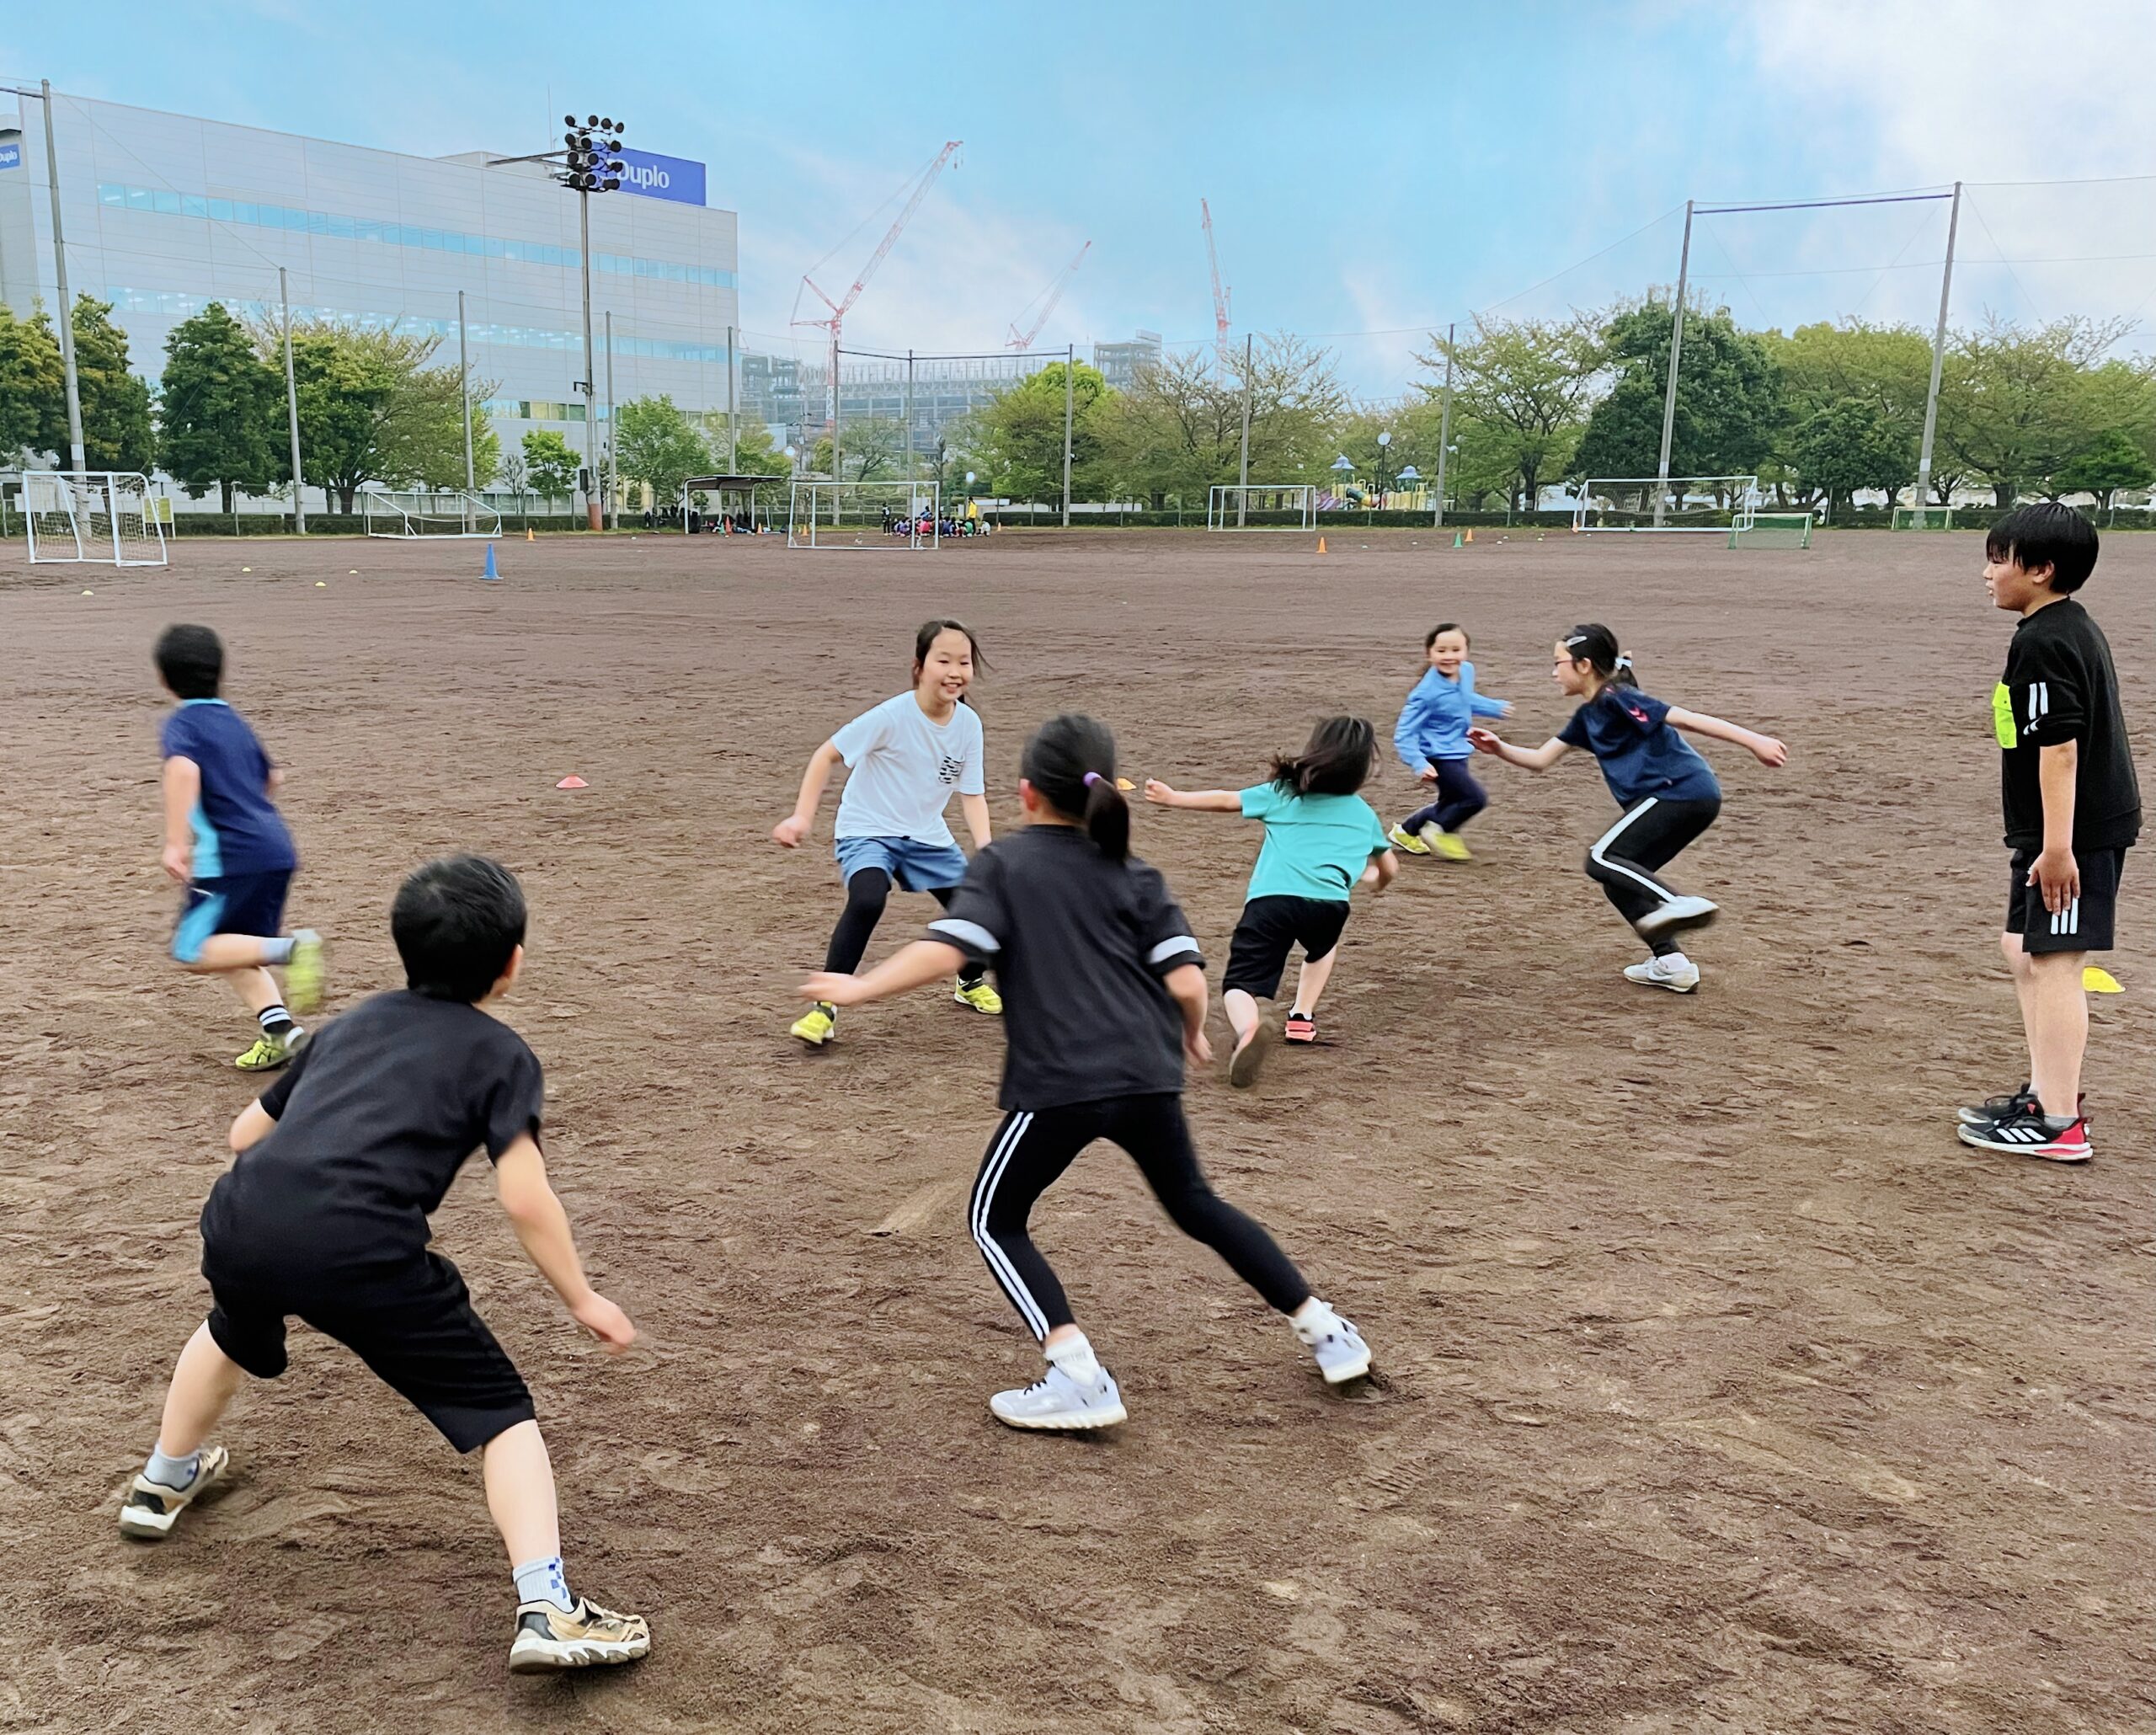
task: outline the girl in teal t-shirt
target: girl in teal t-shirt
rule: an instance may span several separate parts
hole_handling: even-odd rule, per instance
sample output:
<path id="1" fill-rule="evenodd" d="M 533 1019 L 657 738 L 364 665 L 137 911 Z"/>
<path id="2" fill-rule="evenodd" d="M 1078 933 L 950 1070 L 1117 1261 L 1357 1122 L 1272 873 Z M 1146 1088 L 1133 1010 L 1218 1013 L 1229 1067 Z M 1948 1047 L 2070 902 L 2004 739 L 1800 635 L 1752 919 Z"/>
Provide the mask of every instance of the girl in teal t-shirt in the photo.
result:
<path id="1" fill-rule="evenodd" d="M 1157 780 L 1147 781 L 1148 802 L 1197 810 L 1239 814 L 1264 822 L 1264 837 L 1223 980 L 1222 1006 L 1237 1038 L 1230 1060 L 1230 1081 L 1240 1087 L 1254 1082 L 1273 1033 L 1257 1011 L 1257 1000 L 1274 998 L 1291 949 L 1299 942 L 1304 954 L 1293 1006 L 1282 1033 L 1293 1044 L 1315 1042 L 1315 1007 L 1328 981 L 1356 884 L 1389 885 L 1398 868 L 1384 825 L 1358 793 L 1374 766 L 1377 738 L 1369 722 L 1342 715 L 1320 723 L 1301 755 L 1275 759 L 1268 782 L 1240 791 L 1180 792 Z"/>

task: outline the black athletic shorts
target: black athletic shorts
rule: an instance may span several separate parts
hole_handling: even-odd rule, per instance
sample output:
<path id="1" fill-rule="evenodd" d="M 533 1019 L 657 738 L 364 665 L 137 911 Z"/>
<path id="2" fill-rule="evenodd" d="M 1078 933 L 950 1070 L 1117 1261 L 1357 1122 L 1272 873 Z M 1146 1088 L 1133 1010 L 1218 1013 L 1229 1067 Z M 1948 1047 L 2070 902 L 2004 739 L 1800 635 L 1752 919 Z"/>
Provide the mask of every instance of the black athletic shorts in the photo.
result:
<path id="1" fill-rule="evenodd" d="M 513 1363 L 472 1306 L 462 1275 L 450 1261 L 428 1251 L 404 1273 L 339 1294 L 261 1289 L 221 1275 L 205 1255 L 214 1305 L 206 1321 L 214 1341 L 227 1357 L 255 1378 L 276 1379 L 286 1369 L 286 1317 L 294 1316 L 352 1350 L 375 1374 L 419 1409 L 461 1454 L 476 1449 L 510 1427 L 536 1417 L 530 1393 Z"/>
<path id="2" fill-rule="evenodd" d="M 2046 910 L 2041 887 L 2027 883 L 2037 853 L 2017 851 L 2011 858 L 2005 932 L 2021 935 L 2024 952 L 2032 954 L 2113 950 L 2116 908 L 2126 850 L 2119 848 L 2076 851 L 2081 894 L 2066 909 L 2056 913 Z"/>
<path id="3" fill-rule="evenodd" d="M 1292 948 L 1299 942 L 1309 962 L 1324 958 L 1336 948 L 1350 911 L 1348 901 L 1269 894 L 1248 900 L 1233 935 L 1222 990 L 1239 990 L 1261 999 L 1274 998 Z"/>

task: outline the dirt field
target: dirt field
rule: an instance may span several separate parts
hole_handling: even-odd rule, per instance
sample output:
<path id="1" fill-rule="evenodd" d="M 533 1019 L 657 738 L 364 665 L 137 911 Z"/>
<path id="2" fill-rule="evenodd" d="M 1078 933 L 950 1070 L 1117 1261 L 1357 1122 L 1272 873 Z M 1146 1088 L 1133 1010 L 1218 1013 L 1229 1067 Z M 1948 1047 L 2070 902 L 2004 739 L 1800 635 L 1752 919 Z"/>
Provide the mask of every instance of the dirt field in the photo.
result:
<path id="1" fill-rule="evenodd" d="M 1828 536 L 1810 554 L 1731 554 L 1708 542 L 1347 535 L 1321 559 L 1299 537 L 1015 536 L 928 556 L 813 555 L 709 538 L 503 544 L 503 585 L 478 585 L 477 546 L 184 542 L 165 574 L 0 568 L 9 664 L 0 992 L 0 1520 L 16 1594 L 0 1730 L 1032 1732 L 2147 1731 L 2156 1721 L 2149 1279 L 2156 862 L 2136 864 L 2089 1069 L 2099 1159 L 2080 1172 L 1986 1158 L 1954 1142 L 1950 1108 L 2021 1079 L 2014 1002 L 1995 948 L 2004 887 L 1988 700 L 2011 624 L 1987 606 L 1972 537 Z M 1562 719 L 1547 648 L 1576 619 L 1614 623 L 1652 692 L 1785 737 L 1783 773 L 1717 747 L 1726 813 L 1674 875 L 1724 903 L 1693 999 L 1633 989 L 1617 973 L 1638 951 L 1578 867 L 1613 809 L 1584 760 L 1539 779 L 1497 765 L 1471 865 L 1408 861 L 1400 890 L 1358 909 L 1315 1054 L 1281 1055 L 1254 1094 L 1198 1078 L 1189 1102 L 1215 1182 L 1260 1215 L 1374 1345 L 1381 1377 L 1355 1396 L 1328 1395 L 1281 1324 L 1161 1220 L 1123 1159 L 1098 1148 L 1049 1199 L 1038 1226 L 1133 1412 L 1097 1441 L 1012 1435 L 984 1407 L 1038 1358 L 967 1238 L 962 1198 L 995 1115 L 998 1032 L 934 994 L 848 1017 L 835 1051 L 806 1055 L 783 1033 L 840 901 L 827 842 L 789 856 L 767 841 L 814 745 L 905 681 L 912 625 L 947 611 L 979 628 L 995 820 L 1010 825 L 1023 732 L 1056 708 L 1092 708 L 1119 730 L 1128 770 L 1200 787 L 1251 782 L 1326 709 L 1391 719 L 1437 618 L 1469 622 L 1484 689 L 1520 702 L 1515 735 L 1538 741 Z M 584 1343 L 522 1259 L 475 1163 L 435 1224 L 536 1392 L 560 1474 L 573 1581 L 654 1620 L 653 1658 L 606 1677 L 531 1682 L 506 1674 L 510 1586 L 476 1474 L 338 1347 L 296 1332 L 292 1373 L 234 1407 L 235 1481 L 160 1548 L 116 1538 L 116 1490 L 152 1441 L 165 1371 L 205 1307 L 195 1220 L 249 1083 L 227 1064 L 251 1033 L 225 994 L 166 961 L 173 893 L 157 868 L 155 632 L 189 618 L 227 635 L 229 693 L 291 771 L 285 804 L 306 857 L 291 916 L 332 937 L 337 1002 L 398 983 L 385 910 L 405 869 L 453 846 L 497 852 L 522 874 L 535 910 L 527 985 L 507 1009 L 549 1068 L 551 1162 L 597 1277 L 647 1333 L 621 1362 Z M 1149 813 L 1139 827 L 1220 965 L 1257 838 L 1227 819 Z M 2156 538 L 2118 536 L 2093 583 L 2156 788 Z M 874 954 L 918 932 L 929 901 L 899 899 Z M 1412 786 L 1390 766 L 1372 794 L 1396 819 Z"/>

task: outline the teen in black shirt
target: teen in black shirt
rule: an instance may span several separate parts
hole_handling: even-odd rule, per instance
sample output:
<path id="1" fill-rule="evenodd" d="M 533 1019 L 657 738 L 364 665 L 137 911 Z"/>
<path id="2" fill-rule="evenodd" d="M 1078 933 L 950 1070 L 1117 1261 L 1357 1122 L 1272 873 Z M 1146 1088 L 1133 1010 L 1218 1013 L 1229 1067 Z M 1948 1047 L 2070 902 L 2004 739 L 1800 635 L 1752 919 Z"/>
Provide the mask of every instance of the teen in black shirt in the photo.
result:
<path id="1" fill-rule="evenodd" d="M 1984 577 L 1994 606 L 2020 616 L 1993 701 L 1993 728 L 2000 750 L 2005 844 L 2012 853 L 2003 948 L 2013 973 L 2030 1052 L 2030 1081 L 2021 1089 L 1959 1112 L 1958 1137 L 1973 1146 L 2070 1162 L 2086 1161 L 2093 1153 L 2079 1089 L 2089 1027 L 2083 973 L 2087 952 L 2111 950 L 2125 853 L 2138 837 L 2141 804 L 2114 665 L 2105 637 L 2074 595 L 2094 570 L 2100 544 L 2095 526 L 2073 509 L 2049 503 L 2012 512 L 1988 537 Z"/>
<path id="2" fill-rule="evenodd" d="M 1181 1103 L 1183 1055 L 1209 1060 L 1203 1027 L 1208 994 L 1198 946 L 1158 872 L 1129 856 L 1129 811 L 1116 785 L 1113 736 L 1091 718 L 1066 714 L 1045 723 L 1027 745 L 1019 793 L 1030 825 L 982 849 L 930 939 L 914 943 L 865 976 L 821 974 L 803 985 L 803 996 L 844 1006 L 877 1001 L 952 975 L 963 961 L 992 966 L 1004 1001 L 1006 1063 L 1000 1100 L 1007 1115 L 990 1142 L 972 1193 L 970 1225 L 992 1273 L 1044 1348 L 1049 1367 L 1033 1386 L 995 1394 L 990 1411 L 1011 1427 L 1069 1431 L 1107 1427 L 1126 1419 L 1119 1390 L 1075 1324 L 1061 1284 L 1027 1233 L 1031 1206 L 1091 1142 L 1105 1137 L 1128 1151 L 1177 1226 L 1208 1244 L 1291 1323 L 1330 1383 L 1366 1374 L 1369 1352 L 1353 1327 L 1315 1296 L 1263 1228 L 1213 1193 L 1199 1166 Z"/>
<path id="3" fill-rule="evenodd" d="M 515 984 L 522 962 L 526 904 L 515 878 L 494 862 L 467 856 L 430 863 L 399 889 L 391 921 L 410 986 L 369 1000 L 317 1034 L 271 1089 L 240 1114 L 230 1134 L 236 1164 L 214 1187 L 200 1221 L 213 1308 L 179 1359 L 152 1459 L 127 1492 L 119 1523 L 125 1535 L 157 1540 L 230 1464 L 227 1449 L 204 1443 L 246 1374 L 272 1380 L 285 1372 L 286 1319 L 294 1316 L 349 1348 L 425 1415 L 459 1452 L 482 1449 L 488 1503 L 508 1549 L 520 1599 L 510 1667 L 519 1673 L 623 1662 L 647 1654 L 650 1635 L 643 1616 L 615 1614 L 570 1594 L 563 1573 L 554 1477 L 523 1379 L 472 1305 L 457 1268 L 428 1247 L 428 1220 L 472 1150 L 483 1146 L 496 1166 L 502 1202 L 526 1250 L 581 1325 L 616 1352 L 636 1337 L 627 1316 L 588 1284 L 538 1145 L 542 1092 L 541 1065 L 521 1038 L 482 1008 Z"/>

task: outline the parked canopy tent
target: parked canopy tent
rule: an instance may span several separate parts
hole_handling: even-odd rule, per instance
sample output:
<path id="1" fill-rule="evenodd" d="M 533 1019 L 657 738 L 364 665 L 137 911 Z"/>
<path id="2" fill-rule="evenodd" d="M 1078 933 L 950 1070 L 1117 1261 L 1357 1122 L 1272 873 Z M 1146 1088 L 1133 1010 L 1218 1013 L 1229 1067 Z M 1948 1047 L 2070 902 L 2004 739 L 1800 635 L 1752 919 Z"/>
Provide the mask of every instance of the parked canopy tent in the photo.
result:
<path id="1" fill-rule="evenodd" d="M 752 525 L 756 521 L 755 489 L 786 481 L 786 478 L 766 475 L 714 475 L 686 478 L 681 487 L 679 499 L 681 525 L 686 533 L 689 526 L 691 500 L 699 494 L 712 499 L 712 509 L 703 513 L 704 518 L 728 515 Z"/>

